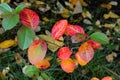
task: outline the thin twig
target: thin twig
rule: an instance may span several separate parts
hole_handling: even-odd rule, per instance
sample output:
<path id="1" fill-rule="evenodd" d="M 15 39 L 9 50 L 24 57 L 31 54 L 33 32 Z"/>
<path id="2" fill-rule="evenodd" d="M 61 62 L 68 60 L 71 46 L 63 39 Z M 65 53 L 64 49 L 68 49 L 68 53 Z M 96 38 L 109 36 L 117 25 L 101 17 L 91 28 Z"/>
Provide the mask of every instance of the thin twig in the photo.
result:
<path id="1" fill-rule="evenodd" d="M 103 68 L 111 73 L 117 78 L 120 80 L 120 75 L 117 74 L 111 70 L 104 66 L 102 66 Z"/>

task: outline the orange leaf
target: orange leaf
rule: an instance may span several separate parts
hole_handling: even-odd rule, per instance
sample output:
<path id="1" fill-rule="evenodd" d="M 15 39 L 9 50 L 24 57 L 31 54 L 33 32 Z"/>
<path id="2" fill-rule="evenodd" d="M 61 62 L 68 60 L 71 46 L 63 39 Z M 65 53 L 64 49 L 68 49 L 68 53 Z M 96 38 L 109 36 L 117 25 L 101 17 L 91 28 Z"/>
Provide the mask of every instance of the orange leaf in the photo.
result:
<path id="1" fill-rule="evenodd" d="M 47 48 L 46 42 L 43 40 L 34 40 L 30 47 L 28 49 L 28 58 L 31 63 L 31 64 L 35 64 L 36 63 L 44 58 L 46 54 Z"/>
<path id="2" fill-rule="evenodd" d="M 74 61 L 70 58 L 69 58 L 65 60 L 62 60 L 60 64 L 62 69 L 63 69 L 63 71 L 67 72 L 65 73 L 70 73 L 74 71 L 75 67 L 75 65 Z"/>
<path id="3" fill-rule="evenodd" d="M 57 40 L 58 39 L 61 37 L 62 37 L 63 33 L 64 34 L 67 27 L 68 21 L 66 20 L 59 20 L 61 21 L 57 21 L 54 25 L 52 29 L 52 35 L 53 39 Z"/>
<path id="4" fill-rule="evenodd" d="M 112 77 L 108 76 L 105 77 L 101 79 L 103 80 L 112 80 Z"/>
<path id="5" fill-rule="evenodd" d="M 96 42 L 93 40 L 88 40 L 87 43 L 91 45 L 94 50 L 96 50 L 100 48 L 101 46 L 101 44 L 97 42 Z"/>
<path id="6" fill-rule="evenodd" d="M 85 42 L 85 43 L 82 44 L 79 49 L 75 56 L 79 64 L 83 66 L 86 65 L 90 60 L 91 62 L 91 58 L 92 59 L 94 55 L 94 51 L 90 44 L 89 44 Z"/>
<path id="7" fill-rule="evenodd" d="M 68 48 L 70 47 L 63 47 L 59 49 L 58 53 L 58 57 L 63 60 L 68 59 L 70 57 L 71 53 L 70 49 Z"/>
<path id="8" fill-rule="evenodd" d="M 89 80 L 100 80 L 96 77 L 94 77 Z"/>
<path id="9" fill-rule="evenodd" d="M 77 33 L 81 33 L 84 34 L 85 33 L 83 28 L 82 27 L 78 25 L 74 25 L 68 24 L 67 27 L 66 31 L 67 35 L 72 36 L 73 36 Z"/>
<path id="10" fill-rule="evenodd" d="M 46 68 L 50 67 L 50 61 L 49 63 L 48 59 L 45 59 L 41 60 L 34 64 L 37 68 L 45 69 Z"/>
<path id="11" fill-rule="evenodd" d="M 38 25 L 40 20 L 39 19 L 39 15 L 38 17 L 37 13 L 32 10 L 24 8 L 19 14 L 20 18 L 20 20 L 22 23 L 23 24 L 26 26 L 28 26 L 32 28 L 34 31 Z"/>

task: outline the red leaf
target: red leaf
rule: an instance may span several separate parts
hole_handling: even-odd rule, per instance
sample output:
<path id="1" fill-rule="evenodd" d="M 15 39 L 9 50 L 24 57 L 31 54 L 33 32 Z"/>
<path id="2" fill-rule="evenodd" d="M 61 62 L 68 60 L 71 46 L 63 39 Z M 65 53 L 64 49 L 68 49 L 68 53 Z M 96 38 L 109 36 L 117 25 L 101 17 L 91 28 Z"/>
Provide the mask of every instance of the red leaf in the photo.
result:
<path id="1" fill-rule="evenodd" d="M 62 69 L 64 69 L 62 70 L 66 72 L 69 73 L 73 72 L 75 68 L 75 64 L 73 60 L 70 58 L 69 58 L 65 60 L 62 60 L 60 64 Z"/>
<path id="2" fill-rule="evenodd" d="M 20 22 L 21 21 L 23 25 L 31 27 L 33 30 L 37 28 L 36 27 L 38 26 L 40 20 L 39 19 L 39 15 L 38 17 L 37 13 L 32 10 L 24 8 L 19 14 L 20 18 Z"/>
<path id="3" fill-rule="evenodd" d="M 68 23 L 66 31 L 67 35 L 72 36 L 73 36 L 77 33 L 80 33 L 85 34 L 84 30 L 81 26 L 77 25 L 73 25 L 69 24 Z"/>
<path id="4" fill-rule="evenodd" d="M 108 76 L 105 77 L 101 79 L 103 80 L 112 80 L 112 77 Z"/>
<path id="5" fill-rule="evenodd" d="M 75 56 L 76 56 L 76 58 L 79 64 L 82 65 L 86 65 L 90 60 L 91 62 L 91 58 L 92 59 L 94 55 L 94 51 L 90 44 L 89 44 L 85 42 L 85 43 L 82 44 L 79 49 Z"/>
<path id="6" fill-rule="evenodd" d="M 28 58 L 31 63 L 31 64 L 35 64 L 41 60 L 44 59 L 45 55 L 46 55 L 47 47 L 46 42 L 42 40 L 34 40 L 30 47 L 28 49 Z"/>
<path id="7" fill-rule="evenodd" d="M 70 57 L 71 53 L 70 49 L 68 48 L 70 47 L 63 47 L 59 49 L 58 53 L 58 57 L 63 60 L 68 59 Z"/>
<path id="8" fill-rule="evenodd" d="M 93 40 L 88 40 L 87 43 L 91 45 L 95 51 L 96 50 L 99 49 L 101 46 L 101 44 L 97 42 L 96 42 Z"/>
<path id="9" fill-rule="evenodd" d="M 54 25 L 52 29 L 52 35 L 53 39 L 57 40 L 58 39 L 61 37 L 62 37 L 63 33 L 64 34 L 67 27 L 68 21 L 66 20 L 59 20 L 61 21 L 57 21 Z"/>

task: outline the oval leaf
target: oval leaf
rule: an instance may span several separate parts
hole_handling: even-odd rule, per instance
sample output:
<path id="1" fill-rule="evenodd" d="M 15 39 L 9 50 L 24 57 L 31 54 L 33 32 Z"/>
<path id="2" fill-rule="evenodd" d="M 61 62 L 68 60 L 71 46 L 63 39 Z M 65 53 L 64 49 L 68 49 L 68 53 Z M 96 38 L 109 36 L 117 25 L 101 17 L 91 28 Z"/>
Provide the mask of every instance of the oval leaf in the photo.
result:
<path id="1" fill-rule="evenodd" d="M 23 68 L 22 70 L 24 74 L 30 77 L 34 76 L 34 75 L 39 73 L 39 69 L 32 65 L 28 65 L 24 67 Z"/>
<path id="2" fill-rule="evenodd" d="M 23 50 L 29 47 L 31 44 L 35 36 L 35 34 L 33 30 L 31 28 L 23 26 L 23 27 L 20 28 L 17 34 L 18 36 L 18 43 L 19 47 Z"/>
<path id="3" fill-rule="evenodd" d="M 91 39 L 102 44 L 108 44 L 109 42 L 107 37 L 104 33 L 98 32 L 96 32 L 90 35 L 90 37 Z"/>
<path id="4" fill-rule="evenodd" d="M 15 25 L 16 27 L 16 25 L 19 21 L 19 15 L 15 14 L 17 15 L 12 15 L 9 17 L 3 19 L 2 21 L 2 25 L 5 30 L 7 30 L 12 29 Z"/>
<path id="5" fill-rule="evenodd" d="M 71 54 L 71 52 L 69 48 L 70 47 L 63 47 L 59 49 L 58 52 L 58 57 L 63 60 L 64 60 L 69 58 Z"/>
<path id="6" fill-rule="evenodd" d="M 5 15 L 10 14 L 12 11 L 11 7 L 7 4 L 5 3 L 1 3 L 0 6 L 0 11 Z"/>
<path id="7" fill-rule="evenodd" d="M 32 28 L 34 31 L 36 29 L 38 25 L 40 20 L 39 19 L 39 15 L 38 17 L 37 13 L 32 10 L 24 8 L 21 12 L 20 10 L 19 17 L 20 15 L 20 21 L 21 21 L 23 25 L 28 26 Z"/>
<path id="8" fill-rule="evenodd" d="M 63 33 L 64 34 L 67 27 L 68 21 L 66 20 L 59 20 L 61 21 L 57 21 L 54 25 L 52 29 L 52 35 L 53 39 L 57 40 L 58 39 L 61 37 L 62 37 Z"/>
<path id="9" fill-rule="evenodd" d="M 92 59 L 94 55 L 94 51 L 90 44 L 89 44 L 85 42 L 86 43 L 84 43 L 80 46 L 79 51 L 75 54 L 77 55 L 75 55 L 77 60 L 80 65 L 84 66 L 85 65 L 90 61 L 92 60 L 90 59 Z"/>
<path id="10" fill-rule="evenodd" d="M 28 49 L 28 58 L 31 64 L 35 64 L 39 62 L 40 60 L 44 59 L 44 58 L 46 54 L 47 49 L 47 45 L 45 41 L 43 40 L 34 40 L 33 42 Z"/>
<path id="11" fill-rule="evenodd" d="M 67 58 L 69 59 L 63 60 L 60 62 L 61 67 L 63 70 L 64 71 L 67 73 L 69 73 L 73 72 L 75 68 L 75 64 L 73 60 L 71 58 Z"/>
<path id="12" fill-rule="evenodd" d="M 15 8 L 15 12 L 18 13 L 26 7 L 26 5 L 22 4 L 20 5 L 19 5 Z"/>

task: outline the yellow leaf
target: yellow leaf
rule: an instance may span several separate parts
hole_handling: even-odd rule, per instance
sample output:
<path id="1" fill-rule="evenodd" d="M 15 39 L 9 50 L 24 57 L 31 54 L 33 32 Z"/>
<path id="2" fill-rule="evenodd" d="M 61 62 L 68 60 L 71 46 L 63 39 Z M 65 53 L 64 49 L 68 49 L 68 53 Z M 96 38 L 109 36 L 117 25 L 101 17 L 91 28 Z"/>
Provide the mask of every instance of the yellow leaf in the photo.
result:
<path id="1" fill-rule="evenodd" d="M 111 28 L 115 27 L 115 24 L 111 24 L 105 23 L 103 26 L 107 28 Z"/>
<path id="2" fill-rule="evenodd" d="M 111 4 L 101 4 L 100 6 L 103 8 L 105 8 L 109 10 L 113 7 L 112 6 Z"/>
<path id="3" fill-rule="evenodd" d="M 3 3 L 10 3 L 11 0 L 1 0 L 0 2 Z"/>
<path id="4" fill-rule="evenodd" d="M 69 0 L 69 2 L 73 5 L 77 5 L 75 4 L 79 1 L 77 0 Z"/>
<path id="5" fill-rule="evenodd" d="M 105 14 L 103 15 L 104 19 L 115 18 L 119 18 L 120 16 L 119 16 L 116 14 L 110 11 L 108 14 Z"/>
<path id="6" fill-rule="evenodd" d="M 42 39 L 46 41 L 48 45 L 49 51 L 50 49 L 53 53 L 54 52 L 59 48 L 63 46 L 64 44 L 62 41 L 54 40 L 51 36 L 42 34 L 38 36 L 41 38 L 39 39 Z"/>
<path id="7" fill-rule="evenodd" d="M 49 19 L 46 17 L 41 18 L 46 22 L 49 22 Z"/>
<path id="8" fill-rule="evenodd" d="M 79 0 L 82 6 L 86 6 L 85 7 L 89 5 L 83 0 Z"/>
<path id="9" fill-rule="evenodd" d="M 15 45 L 15 41 L 13 40 L 6 40 L 0 43 L 0 48 L 4 48 L 2 49 L 8 48 Z"/>
<path id="10" fill-rule="evenodd" d="M 69 13 L 68 9 L 64 9 L 62 13 L 61 14 L 62 17 L 64 18 L 68 18 L 70 16 Z"/>
<path id="11" fill-rule="evenodd" d="M 92 16 L 89 11 L 86 11 L 82 12 L 82 14 L 83 18 L 87 18 L 92 19 Z"/>
<path id="12" fill-rule="evenodd" d="M 110 18 L 119 18 L 119 16 L 111 11 L 109 12 Z"/>

